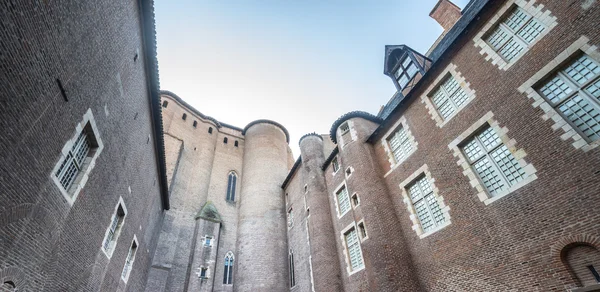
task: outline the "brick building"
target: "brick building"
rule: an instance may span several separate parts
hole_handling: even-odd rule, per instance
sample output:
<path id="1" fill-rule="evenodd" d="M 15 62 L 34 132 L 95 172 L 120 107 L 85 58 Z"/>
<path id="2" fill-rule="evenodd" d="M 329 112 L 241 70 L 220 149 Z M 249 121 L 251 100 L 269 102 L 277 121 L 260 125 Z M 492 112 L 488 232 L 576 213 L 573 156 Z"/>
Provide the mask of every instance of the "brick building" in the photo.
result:
<path id="1" fill-rule="evenodd" d="M 398 90 L 377 115 L 357 111 L 346 113 L 333 123 L 329 134 L 305 134 L 300 140 L 300 157 L 293 161 L 287 129 L 275 121 L 257 120 L 241 128 L 217 120 L 198 111 L 173 92 L 159 91 L 151 3 L 96 3 L 107 9 L 66 11 L 66 7 L 20 4 L 3 6 L 3 43 L 10 57 L 0 59 L 3 68 L 12 69 L 1 82 L 15 99 L 3 100 L 2 115 L 2 184 L 0 216 L 0 285 L 9 291 L 318 291 L 600 291 L 600 201 L 600 33 L 600 3 L 588 0 L 472 0 L 462 11 L 448 0 L 439 0 L 430 14 L 445 30 L 428 52 L 418 52 L 403 44 L 384 47 L 384 71 Z M 27 18 L 58 25 L 67 20 L 69 31 L 28 25 Z M 90 26 L 103 27 L 90 35 Z M 50 103 L 36 102 L 43 95 Z M 95 42 L 81 42 L 81 38 L 93 38 Z"/>

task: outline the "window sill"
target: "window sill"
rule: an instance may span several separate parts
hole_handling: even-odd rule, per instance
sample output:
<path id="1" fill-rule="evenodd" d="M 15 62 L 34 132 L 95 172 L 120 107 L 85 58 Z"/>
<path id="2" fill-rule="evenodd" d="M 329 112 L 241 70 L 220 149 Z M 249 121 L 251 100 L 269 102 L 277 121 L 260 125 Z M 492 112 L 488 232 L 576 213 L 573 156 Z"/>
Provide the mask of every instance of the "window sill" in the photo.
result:
<path id="1" fill-rule="evenodd" d="M 433 229 L 419 235 L 419 238 L 422 239 L 431 235 L 443 229 L 451 224 L 451 220 L 450 222 L 449 220 L 440 225 Z"/>
<path id="2" fill-rule="evenodd" d="M 363 266 L 357 269 L 350 272 L 349 271 L 348 277 L 349 277 L 365 269 L 365 268 L 364 264 Z"/>
<path id="3" fill-rule="evenodd" d="M 516 184 L 507 190 L 499 194 L 492 197 L 489 197 L 483 201 L 485 205 L 488 205 L 506 196 L 523 187 L 533 181 L 537 179 L 537 175 L 533 174 L 528 177 L 522 181 Z"/>
<path id="4" fill-rule="evenodd" d="M 596 284 L 594 284 L 589 286 L 576 288 L 569 290 L 571 292 L 587 292 L 600 291 L 600 283 Z"/>
<path id="5" fill-rule="evenodd" d="M 396 163 L 392 165 L 391 169 L 384 175 L 384 179 L 385 178 L 389 175 L 399 166 L 405 161 L 409 159 L 414 152 L 416 152 L 416 149 L 413 149 L 406 157 L 406 158 L 401 161 Z"/>

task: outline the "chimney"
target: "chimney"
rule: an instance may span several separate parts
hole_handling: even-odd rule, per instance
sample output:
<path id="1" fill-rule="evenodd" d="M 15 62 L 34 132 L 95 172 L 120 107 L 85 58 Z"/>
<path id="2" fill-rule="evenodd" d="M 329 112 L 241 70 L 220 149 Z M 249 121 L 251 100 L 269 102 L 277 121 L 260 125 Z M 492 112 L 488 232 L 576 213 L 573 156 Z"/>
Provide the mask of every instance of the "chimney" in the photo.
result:
<path id="1" fill-rule="evenodd" d="M 436 20 L 444 29 L 445 33 L 446 32 L 451 29 L 461 16 L 461 9 L 449 0 L 439 0 L 430 13 L 429 16 Z"/>

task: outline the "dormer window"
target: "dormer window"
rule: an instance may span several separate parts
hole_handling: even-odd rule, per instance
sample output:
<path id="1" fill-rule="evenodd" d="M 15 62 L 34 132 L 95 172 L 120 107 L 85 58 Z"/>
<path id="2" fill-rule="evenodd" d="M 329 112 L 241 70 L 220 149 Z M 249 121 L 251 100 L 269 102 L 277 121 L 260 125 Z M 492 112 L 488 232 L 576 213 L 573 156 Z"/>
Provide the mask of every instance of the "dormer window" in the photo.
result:
<path id="1" fill-rule="evenodd" d="M 399 86 L 399 90 L 403 90 L 409 82 L 411 80 L 412 80 L 418 71 L 418 67 L 414 63 L 409 56 L 405 56 L 403 60 L 399 64 L 394 72 L 394 76 Z"/>

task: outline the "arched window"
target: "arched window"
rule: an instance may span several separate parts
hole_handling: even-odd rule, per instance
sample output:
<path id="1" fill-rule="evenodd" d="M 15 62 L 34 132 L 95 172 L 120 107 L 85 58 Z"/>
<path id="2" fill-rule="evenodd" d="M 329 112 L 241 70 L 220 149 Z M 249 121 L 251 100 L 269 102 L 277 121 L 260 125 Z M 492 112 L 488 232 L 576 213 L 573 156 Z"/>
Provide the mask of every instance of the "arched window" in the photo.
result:
<path id="1" fill-rule="evenodd" d="M 1 287 L 0 291 L 16 291 L 16 285 L 11 281 L 5 281 Z"/>
<path id="2" fill-rule="evenodd" d="M 293 250 L 291 249 L 290 248 L 288 258 L 289 256 L 289 273 L 290 283 L 290 287 L 294 287 L 295 285 L 295 278 L 294 263 L 294 259 Z"/>
<path id="3" fill-rule="evenodd" d="M 237 178 L 236 174 L 234 172 L 230 172 L 228 176 L 228 183 L 226 200 L 231 202 L 235 201 L 236 184 Z"/>
<path id="4" fill-rule="evenodd" d="M 600 283 L 600 252 L 594 246 L 578 243 L 567 246 L 563 251 L 563 260 L 567 265 L 569 269 L 579 281 L 582 287 L 584 287 Z"/>
<path id="5" fill-rule="evenodd" d="M 223 284 L 232 284 L 233 280 L 232 277 L 234 261 L 234 257 L 233 253 L 230 251 L 225 255 L 224 269 Z"/>

